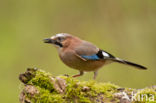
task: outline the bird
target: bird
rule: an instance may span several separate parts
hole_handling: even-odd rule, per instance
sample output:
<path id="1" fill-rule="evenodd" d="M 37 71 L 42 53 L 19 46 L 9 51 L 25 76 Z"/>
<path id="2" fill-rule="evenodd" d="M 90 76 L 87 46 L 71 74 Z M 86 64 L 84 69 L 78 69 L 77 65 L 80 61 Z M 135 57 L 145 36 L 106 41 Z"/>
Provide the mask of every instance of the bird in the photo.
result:
<path id="1" fill-rule="evenodd" d="M 125 60 L 119 58 L 114 56 L 106 51 L 99 48 L 90 42 L 83 40 L 76 36 L 66 33 L 59 33 L 49 38 L 43 39 L 44 43 L 46 43 L 54 45 L 56 47 L 60 58 L 63 62 L 65 64 L 71 68 L 75 69 L 79 71 L 79 74 L 74 75 L 71 77 L 78 77 L 83 75 L 85 71 L 86 72 L 93 72 L 94 74 L 93 79 L 96 79 L 98 72 L 99 69 L 105 65 L 108 64 L 115 62 L 123 64 L 134 67 L 141 70 L 146 70 L 147 68 L 141 65 Z"/>

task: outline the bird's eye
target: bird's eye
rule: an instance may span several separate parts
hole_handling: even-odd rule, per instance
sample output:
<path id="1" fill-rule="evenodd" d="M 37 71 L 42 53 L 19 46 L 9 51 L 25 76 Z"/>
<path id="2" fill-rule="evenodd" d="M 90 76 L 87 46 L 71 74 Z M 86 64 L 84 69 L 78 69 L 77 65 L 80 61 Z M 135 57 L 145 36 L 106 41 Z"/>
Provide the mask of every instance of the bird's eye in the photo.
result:
<path id="1" fill-rule="evenodd" d="M 58 40 L 61 41 L 61 38 L 59 37 L 58 36 Z"/>
<path id="2" fill-rule="evenodd" d="M 64 39 L 65 38 L 59 37 L 58 36 L 58 41 L 62 42 Z"/>

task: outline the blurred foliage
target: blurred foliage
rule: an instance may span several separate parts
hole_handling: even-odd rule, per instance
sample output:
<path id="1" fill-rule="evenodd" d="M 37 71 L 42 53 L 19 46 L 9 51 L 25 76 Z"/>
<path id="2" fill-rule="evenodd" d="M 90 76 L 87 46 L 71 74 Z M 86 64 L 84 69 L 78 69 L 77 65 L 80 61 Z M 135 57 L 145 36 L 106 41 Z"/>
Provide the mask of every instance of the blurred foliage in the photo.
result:
<path id="1" fill-rule="evenodd" d="M 156 84 L 156 62 L 155 56 L 156 50 L 156 0 L 86 0 L 25 0 L 0 0 L 0 61 L 1 65 L 0 79 L 1 83 L 0 87 L 1 89 L 0 98 L 1 96 L 0 103 L 17 103 L 18 99 L 20 84 L 18 79 L 18 75 L 22 72 L 28 67 L 37 67 L 43 69 L 50 72 L 54 75 L 67 74 L 72 75 L 78 72 L 66 66 L 60 61 L 55 48 L 50 45 L 44 44 L 42 40 L 47 37 L 49 37 L 58 33 L 63 32 L 70 33 L 92 42 L 101 48 L 109 52 L 118 57 L 132 61 L 147 66 L 149 69 L 146 71 L 141 71 L 122 65 L 114 63 L 101 69 L 98 76 L 97 81 L 102 82 L 110 81 L 118 85 L 126 87 L 141 88 L 152 85 Z M 92 73 L 88 73 L 78 79 L 82 80 L 88 80 L 92 79 Z"/>

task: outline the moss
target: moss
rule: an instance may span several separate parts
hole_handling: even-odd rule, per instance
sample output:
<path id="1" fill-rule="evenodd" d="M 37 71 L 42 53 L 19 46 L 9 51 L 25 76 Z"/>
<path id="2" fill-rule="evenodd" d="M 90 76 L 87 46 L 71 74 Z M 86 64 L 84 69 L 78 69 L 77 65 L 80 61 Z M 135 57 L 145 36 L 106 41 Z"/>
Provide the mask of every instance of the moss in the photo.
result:
<path id="1" fill-rule="evenodd" d="M 37 86 L 41 88 L 47 89 L 51 92 L 55 92 L 55 90 L 52 83 L 50 77 L 53 76 L 49 73 L 47 73 L 41 70 L 37 70 L 39 71 L 36 71 L 36 73 L 35 77 L 30 80 L 27 84 L 29 85 L 33 85 Z"/>
<path id="2" fill-rule="evenodd" d="M 62 95 L 55 93 L 48 92 L 50 91 L 39 87 L 36 87 L 39 92 L 40 93 L 38 93 L 33 96 L 29 94 L 26 95 L 27 99 L 28 97 L 32 103 L 64 103 L 64 99 L 62 99 Z"/>
<path id="3" fill-rule="evenodd" d="M 113 84 L 109 83 L 97 83 L 94 81 L 95 82 L 89 81 L 91 82 L 86 82 L 87 86 L 91 88 L 91 91 L 95 91 L 97 93 L 95 94 L 103 93 L 109 97 L 110 95 L 110 94 L 114 93 L 117 89 L 118 87 L 119 89 L 119 87 Z"/>
<path id="4" fill-rule="evenodd" d="M 36 87 L 39 92 L 40 93 L 37 93 L 32 97 L 33 96 L 28 93 L 24 93 L 26 94 L 26 98 L 29 98 L 32 103 L 63 103 L 64 101 L 63 96 L 61 94 L 57 93 L 57 91 L 55 89 L 51 79 L 52 77 L 53 76 L 49 73 L 47 73 L 41 70 L 37 70 L 35 73 L 35 74 L 34 78 L 33 78 L 27 82 L 27 85 L 31 85 Z"/>
<path id="5" fill-rule="evenodd" d="M 40 92 L 40 93 L 36 95 L 30 100 L 36 103 L 47 103 L 48 101 L 52 101 L 52 103 L 57 102 L 57 103 L 61 103 L 65 100 L 62 98 L 64 98 L 69 102 L 87 103 L 94 103 L 97 97 L 99 94 L 111 99 L 112 95 L 112 93 L 114 93 L 118 87 L 118 86 L 115 85 L 110 83 L 97 83 L 94 81 L 80 82 L 80 81 L 73 78 L 72 77 L 60 76 L 58 77 L 65 79 L 66 81 L 67 87 L 66 85 L 66 90 L 64 94 L 64 96 L 62 96 L 58 93 L 56 91 L 53 84 L 50 78 L 53 76 L 49 73 L 47 73 L 41 70 L 37 70 L 36 73 L 35 77 L 30 80 L 27 84 L 28 85 L 32 85 L 36 87 Z M 84 88 L 85 87 L 89 88 L 89 90 L 83 90 Z M 32 96 L 28 95 L 26 96 L 29 98 Z M 104 99 L 103 97 L 102 99 Z M 93 99 L 94 101 L 92 101 Z"/>
<path id="6" fill-rule="evenodd" d="M 79 85 L 79 81 L 74 79 L 70 77 L 68 78 L 66 78 L 67 85 L 65 93 L 65 99 L 66 97 L 69 101 L 74 102 L 75 101 L 79 102 L 83 103 L 81 102 L 86 103 L 90 103 L 89 98 L 88 97 L 84 97 L 84 95 L 82 91 L 81 92 L 82 87 Z"/>
<path id="7" fill-rule="evenodd" d="M 79 103 L 92 103 L 96 102 L 91 100 L 96 100 L 96 98 L 100 95 L 98 94 L 102 95 L 104 95 L 102 96 L 108 98 L 112 99 L 113 95 L 112 94 L 116 92 L 118 87 L 118 86 L 115 85 L 110 83 L 98 83 L 95 81 L 80 82 L 80 81 L 74 79 L 69 77 L 70 78 L 66 78 L 67 84 L 68 84 L 66 88 L 66 98 L 70 99 L 72 102 L 73 97 L 78 100 Z M 84 86 L 85 87 L 86 87 L 90 90 L 83 91 Z M 106 98 L 103 98 L 103 99 L 104 100 Z"/>
<path id="8" fill-rule="evenodd" d="M 52 75 L 41 70 L 37 70 L 33 71 L 34 70 L 28 70 L 28 72 L 26 72 L 23 74 L 22 74 L 20 79 L 25 85 L 25 87 L 30 85 L 37 89 L 32 90 L 34 89 L 28 90 L 31 88 L 27 88 L 24 92 L 25 96 L 22 97 L 26 100 L 31 101 L 31 103 L 96 103 L 107 102 L 105 103 L 111 102 L 115 103 L 122 102 L 120 101 L 125 99 L 125 98 L 122 93 L 124 92 L 129 98 L 131 97 L 131 93 L 134 92 L 135 92 L 136 97 L 141 95 L 146 93 L 147 97 L 150 97 L 152 93 L 153 96 L 154 94 L 154 98 L 156 102 L 156 94 L 155 89 L 150 88 L 142 89 L 144 90 L 139 90 L 128 88 L 121 88 L 118 86 L 111 83 L 97 83 L 97 82 L 93 80 L 89 81 L 80 81 L 74 78 L 65 76 L 52 77 Z M 151 103 L 156 103 L 145 99 L 147 98 L 143 96 L 143 100 L 141 102 L 137 100 L 136 99 L 135 103 L 146 103 L 144 102 Z M 29 74 L 33 74 L 29 76 Z M 116 94 L 116 96 L 113 95 Z M 20 102 L 23 103 L 25 102 Z"/>

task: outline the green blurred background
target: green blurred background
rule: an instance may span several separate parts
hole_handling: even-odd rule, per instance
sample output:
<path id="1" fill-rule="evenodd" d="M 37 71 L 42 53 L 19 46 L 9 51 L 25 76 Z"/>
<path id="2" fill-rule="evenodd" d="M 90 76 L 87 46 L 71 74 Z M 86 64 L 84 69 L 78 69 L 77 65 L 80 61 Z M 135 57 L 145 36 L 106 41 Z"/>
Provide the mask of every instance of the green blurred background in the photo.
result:
<path id="1" fill-rule="evenodd" d="M 42 69 L 51 73 L 54 75 L 58 75 L 67 74 L 72 75 L 78 73 L 78 71 L 71 69 L 63 64 L 59 59 L 56 49 L 50 45 L 44 44 L 42 40 L 46 38 L 61 32 L 70 33 L 74 35 L 78 36 L 95 44 L 99 47 L 109 52 L 118 57 L 144 65 L 150 68 L 146 71 L 140 71 L 127 66 L 115 63 L 102 68 L 99 72 L 97 79 L 98 82 L 111 82 L 124 87 L 138 88 L 142 88 L 147 86 L 151 86 L 156 84 L 156 53 L 156 0 L 0 0 L 0 67 L 0 84 L 0 103 L 18 103 L 18 98 L 21 86 L 21 85 L 18 79 L 18 75 L 26 70 L 27 67 L 36 67 Z M 84 80 L 91 80 L 94 73 L 87 73 L 82 77 L 77 79 Z"/>

